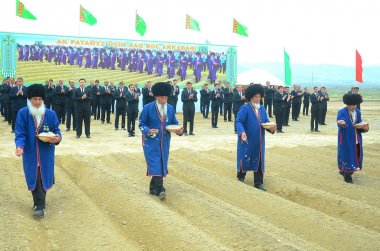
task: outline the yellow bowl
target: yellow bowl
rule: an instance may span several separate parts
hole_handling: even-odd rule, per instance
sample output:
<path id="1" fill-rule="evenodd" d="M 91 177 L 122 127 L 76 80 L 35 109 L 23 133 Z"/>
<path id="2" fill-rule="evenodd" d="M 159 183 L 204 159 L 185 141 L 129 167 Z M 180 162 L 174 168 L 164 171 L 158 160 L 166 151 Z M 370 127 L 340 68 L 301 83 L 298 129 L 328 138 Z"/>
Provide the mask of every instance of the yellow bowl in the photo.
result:
<path id="1" fill-rule="evenodd" d="M 368 123 L 362 122 L 360 123 L 355 125 L 354 127 L 357 129 L 362 129 L 360 128 L 364 125 L 368 125 Z"/>
<path id="2" fill-rule="evenodd" d="M 262 123 L 261 126 L 265 129 L 269 129 L 273 126 L 277 124 L 273 122 L 269 122 L 267 123 Z"/>
<path id="3" fill-rule="evenodd" d="M 48 136 L 46 135 L 37 135 L 37 136 L 41 141 L 46 142 L 47 142 L 56 136 L 57 135 L 53 134 Z"/>
<path id="4" fill-rule="evenodd" d="M 181 129 L 181 126 L 177 125 L 168 125 L 167 127 L 166 125 L 166 130 L 170 132 L 174 132 L 179 129 Z"/>

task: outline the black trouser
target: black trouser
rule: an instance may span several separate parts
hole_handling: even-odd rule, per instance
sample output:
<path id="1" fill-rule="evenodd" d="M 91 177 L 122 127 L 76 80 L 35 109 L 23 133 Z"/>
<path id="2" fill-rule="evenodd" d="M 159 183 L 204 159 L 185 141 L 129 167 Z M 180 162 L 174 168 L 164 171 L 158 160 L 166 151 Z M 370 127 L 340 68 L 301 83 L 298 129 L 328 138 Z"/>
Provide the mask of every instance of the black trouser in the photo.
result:
<path id="1" fill-rule="evenodd" d="M 4 104 L 3 100 L 0 100 L 0 112 L 3 117 L 5 113 L 4 110 Z"/>
<path id="2" fill-rule="evenodd" d="M 92 103 L 92 115 L 94 116 L 94 120 L 99 120 L 100 118 L 100 105 L 98 100 L 93 100 Z"/>
<path id="3" fill-rule="evenodd" d="M 66 108 L 66 128 L 69 129 L 70 129 L 71 125 L 71 119 L 72 117 L 73 124 L 73 128 L 75 131 L 76 127 L 75 110 L 75 106 L 73 105 L 67 105 Z"/>
<path id="4" fill-rule="evenodd" d="M 12 112 L 11 120 L 12 125 L 11 128 L 12 126 L 12 131 L 16 130 L 15 129 L 15 124 L 17 116 L 19 110 L 17 110 L 13 109 Z"/>
<path id="5" fill-rule="evenodd" d="M 289 124 L 290 108 L 288 105 L 285 110 L 284 124 L 287 125 Z"/>
<path id="6" fill-rule="evenodd" d="M 271 100 L 265 99 L 264 100 L 264 106 L 268 113 L 269 117 L 272 117 L 272 105 L 273 101 L 270 99 Z"/>
<path id="7" fill-rule="evenodd" d="M 234 131 L 237 132 L 236 124 L 237 120 L 237 116 L 238 112 L 234 112 Z"/>
<path id="8" fill-rule="evenodd" d="M 217 107 L 213 107 L 211 108 L 212 112 L 212 126 L 215 127 L 216 127 L 218 122 L 219 106 Z"/>
<path id="9" fill-rule="evenodd" d="M 40 170 L 40 167 L 38 167 L 37 175 L 36 186 L 32 193 L 34 204 L 34 205 L 36 208 L 36 210 L 41 210 L 45 209 L 46 192 L 43 188 Z"/>
<path id="10" fill-rule="evenodd" d="M 295 120 L 299 117 L 299 107 L 302 105 L 299 103 L 294 103 L 292 106 L 292 119 Z"/>
<path id="11" fill-rule="evenodd" d="M 325 124 L 325 120 L 327 111 L 327 107 L 324 107 L 320 109 L 319 123 L 324 124 Z"/>
<path id="12" fill-rule="evenodd" d="M 206 117 L 204 118 L 208 117 L 209 112 L 210 102 L 203 102 L 201 105 L 201 111 L 203 115 L 203 117 Z"/>
<path id="13" fill-rule="evenodd" d="M 220 109 L 219 107 L 220 111 L 220 115 L 223 115 L 223 102 L 220 103 Z"/>
<path id="14" fill-rule="evenodd" d="M 127 118 L 127 129 L 129 133 L 134 133 L 135 131 L 135 122 L 138 115 L 139 114 L 135 111 L 128 113 Z"/>
<path id="15" fill-rule="evenodd" d="M 178 99 L 176 99 L 173 101 L 173 105 L 175 113 L 176 113 L 176 110 Z"/>
<path id="16" fill-rule="evenodd" d="M 303 103 L 303 115 L 306 115 L 304 114 L 308 115 L 309 109 L 309 103 Z"/>
<path id="17" fill-rule="evenodd" d="M 105 112 L 107 112 L 107 123 L 111 122 L 110 121 L 111 107 L 111 105 L 109 104 L 102 104 L 101 107 L 101 121 L 104 122 L 105 120 Z"/>
<path id="18" fill-rule="evenodd" d="M 11 105 L 12 104 L 8 103 L 3 104 L 5 105 L 5 119 L 9 122 L 7 123 L 11 123 L 12 119 L 11 109 Z"/>
<path id="19" fill-rule="evenodd" d="M 285 110 L 284 112 L 285 108 L 276 108 L 275 111 L 275 117 L 277 126 L 277 130 L 280 131 L 282 131 L 282 127 L 284 122 Z"/>
<path id="20" fill-rule="evenodd" d="M 261 160 L 259 163 L 258 169 L 255 173 L 254 171 L 254 186 L 256 187 L 263 184 L 263 179 L 264 173 L 262 171 L 261 164 Z M 237 172 L 237 178 L 240 180 L 244 181 L 244 180 L 246 176 L 246 172 Z"/>
<path id="21" fill-rule="evenodd" d="M 53 108 L 53 102 L 52 98 L 48 98 L 44 101 L 46 108 L 51 109 Z"/>
<path id="22" fill-rule="evenodd" d="M 111 111 L 113 115 L 115 111 L 115 100 L 116 99 L 112 98 Z"/>
<path id="23" fill-rule="evenodd" d="M 311 130 L 316 129 L 314 130 L 318 130 L 319 117 L 320 113 L 319 109 L 311 109 Z"/>
<path id="24" fill-rule="evenodd" d="M 115 128 L 118 128 L 119 124 L 119 116 L 123 117 L 122 118 L 121 128 L 125 128 L 125 120 L 126 108 L 124 107 L 116 107 L 115 125 Z"/>
<path id="25" fill-rule="evenodd" d="M 91 113 L 90 111 L 86 111 L 82 109 L 76 111 L 76 116 L 77 122 L 76 129 L 76 133 L 79 138 L 82 134 L 82 127 L 84 121 L 85 127 L 85 132 L 86 136 L 90 136 L 90 127 Z"/>
<path id="26" fill-rule="evenodd" d="M 232 121 L 232 103 L 224 103 L 224 119 L 226 122 L 227 118 L 227 112 L 228 114 L 228 121 Z"/>
<path id="27" fill-rule="evenodd" d="M 194 119 L 195 111 L 191 109 L 185 109 L 183 112 L 184 128 L 184 132 L 187 132 L 187 124 L 188 120 L 190 124 L 190 133 L 193 133 L 193 129 Z"/>
<path id="28" fill-rule="evenodd" d="M 158 195 L 163 191 L 165 191 L 165 189 L 163 185 L 163 177 L 159 176 L 152 176 L 150 183 L 149 189 L 151 194 L 159 196 Z"/>
<path id="29" fill-rule="evenodd" d="M 56 113 L 58 120 L 60 124 L 66 120 L 64 118 L 65 112 L 63 104 L 55 104 L 54 106 L 54 110 Z"/>

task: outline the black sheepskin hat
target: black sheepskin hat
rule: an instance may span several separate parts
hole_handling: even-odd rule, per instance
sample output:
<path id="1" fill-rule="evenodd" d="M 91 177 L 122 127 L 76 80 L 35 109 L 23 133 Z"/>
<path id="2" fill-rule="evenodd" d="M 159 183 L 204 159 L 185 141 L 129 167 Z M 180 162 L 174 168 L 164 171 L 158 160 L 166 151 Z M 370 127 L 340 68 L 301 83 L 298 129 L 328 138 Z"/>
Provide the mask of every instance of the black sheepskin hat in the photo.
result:
<path id="1" fill-rule="evenodd" d="M 343 100 L 344 104 L 349 105 L 357 105 L 363 102 L 362 96 L 359 94 L 346 94 L 343 96 Z"/>
<path id="2" fill-rule="evenodd" d="M 260 84 L 253 84 L 248 87 L 245 92 L 245 97 L 248 101 L 254 96 L 257 94 L 260 94 L 262 98 L 264 95 L 264 87 Z"/>
<path id="3" fill-rule="evenodd" d="M 44 101 L 45 97 L 45 93 L 46 94 L 44 86 L 41 84 L 31 84 L 27 89 L 27 98 L 30 99 L 34 97 L 41 97 Z"/>
<path id="4" fill-rule="evenodd" d="M 172 89 L 171 85 L 167 82 L 157 82 L 159 83 L 155 83 L 152 87 L 152 91 L 155 97 L 156 96 L 170 96 L 172 91 Z"/>

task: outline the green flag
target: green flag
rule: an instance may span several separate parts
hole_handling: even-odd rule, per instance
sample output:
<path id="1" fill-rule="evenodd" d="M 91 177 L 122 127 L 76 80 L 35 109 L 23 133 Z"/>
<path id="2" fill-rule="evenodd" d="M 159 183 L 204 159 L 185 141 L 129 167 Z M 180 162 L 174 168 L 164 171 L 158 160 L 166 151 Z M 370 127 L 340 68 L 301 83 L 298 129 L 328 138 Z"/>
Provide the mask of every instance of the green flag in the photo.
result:
<path id="1" fill-rule="evenodd" d="M 192 16 L 186 15 L 186 29 L 192 29 L 190 30 L 200 31 L 200 29 L 198 21 L 191 17 Z"/>
<path id="2" fill-rule="evenodd" d="M 235 19 L 233 19 L 233 33 L 235 33 L 239 35 L 248 37 L 248 33 L 247 32 L 248 28 L 245 26 L 241 24 Z"/>
<path id="3" fill-rule="evenodd" d="M 23 3 L 18 0 L 16 0 L 16 16 L 18 16 L 22 18 L 32 20 L 36 20 L 37 18 L 30 12 L 26 9 Z"/>
<path id="4" fill-rule="evenodd" d="M 146 31 L 146 26 L 145 22 L 142 17 L 140 17 L 136 12 L 135 28 L 137 33 L 141 35 L 139 36 L 144 36 L 144 35 Z"/>
<path id="5" fill-rule="evenodd" d="M 287 53 L 284 48 L 284 61 L 285 77 L 285 84 L 289 86 L 290 84 L 291 86 L 291 76 L 290 59 L 288 53 Z"/>
<path id="6" fill-rule="evenodd" d="M 96 24 L 97 22 L 97 20 L 90 12 L 83 8 L 84 7 L 80 5 L 80 21 L 88 24 L 91 25 L 91 26 Z"/>

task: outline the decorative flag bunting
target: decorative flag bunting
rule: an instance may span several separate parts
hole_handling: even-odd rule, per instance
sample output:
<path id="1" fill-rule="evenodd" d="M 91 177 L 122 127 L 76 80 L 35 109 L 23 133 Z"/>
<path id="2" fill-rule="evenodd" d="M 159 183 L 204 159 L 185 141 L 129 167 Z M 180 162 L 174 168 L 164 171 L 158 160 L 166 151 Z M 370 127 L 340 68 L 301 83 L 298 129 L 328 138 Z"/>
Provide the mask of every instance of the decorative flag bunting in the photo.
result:
<path id="1" fill-rule="evenodd" d="M 363 83 L 362 73 L 363 71 L 362 62 L 362 58 L 358 51 L 356 49 L 356 81 L 362 83 Z"/>
<path id="2" fill-rule="evenodd" d="M 235 19 L 233 19 L 233 33 L 235 33 L 242 36 L 248 37 L 248 33 L 247 32 L 248 28 L 245 26 L 241 24 Z"/>
<path id="3" fill-rule="evenodd" d="M 86 23 L 91 26 L 96 24 L 97 23 L 97 19 L 94 17 L 92 13 L 91 13 L 87 10 L 83 8 L 84 7 L 80 5 L 80 21 Z"/>
<path id="4" fill-rule="evenodd" d="M 37 18 L 28 10 L 26 8 L 23 3 L 18 0 L 16 0 L 16 16 L 18 16 L 22 18 L 32 20 L 36 20 Z"/>
<path id="5" fill-rule="evenodd" d="M 290 62 L 290 58 L 288 54 L 284 48 L 284 62 L 285 78 L 285 84 L 289 86 L 290 84 L 291 86 L 291 73 Z"/>
<path id="6" fill-rule="evenodd" d="M 196 31 L 200 31 L 200 27 L 198 21 L 191 17 L 192 16 L 186 15 L 186 29 L 190 29 Z"/>

